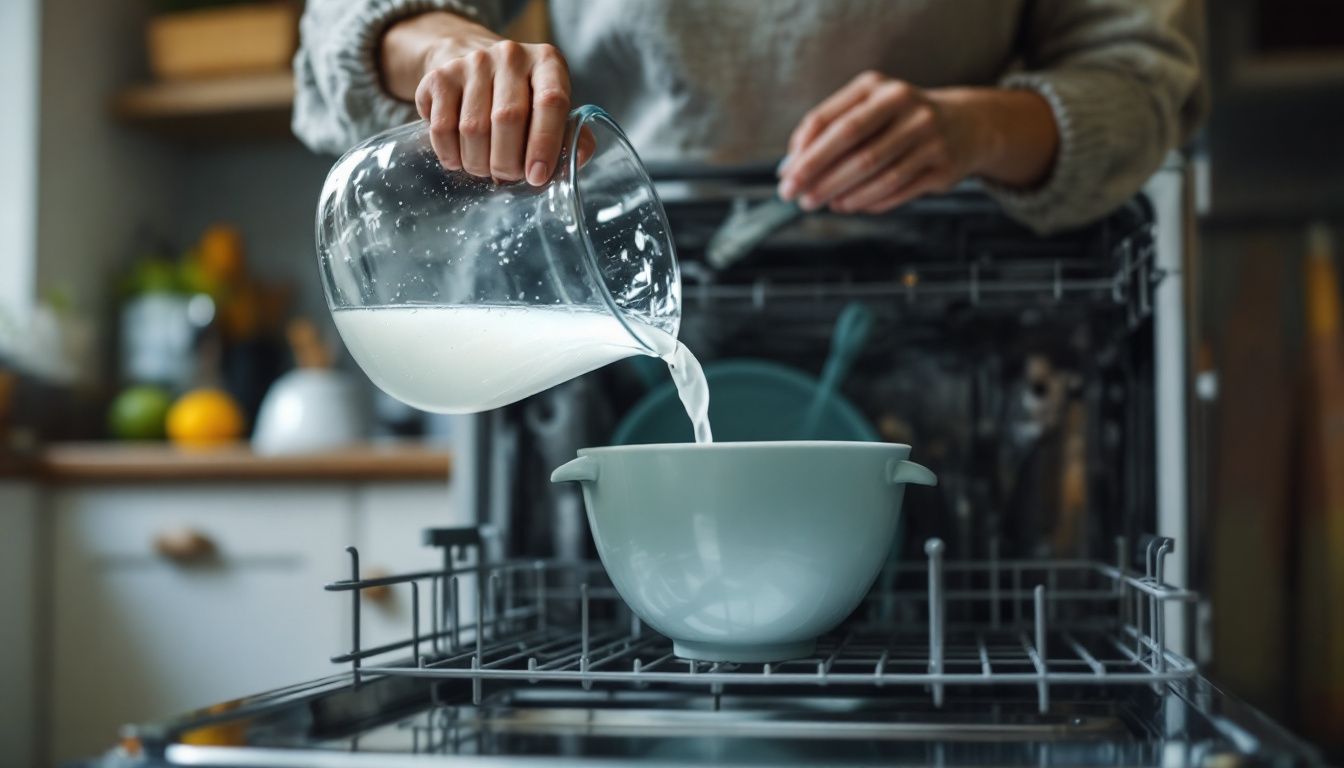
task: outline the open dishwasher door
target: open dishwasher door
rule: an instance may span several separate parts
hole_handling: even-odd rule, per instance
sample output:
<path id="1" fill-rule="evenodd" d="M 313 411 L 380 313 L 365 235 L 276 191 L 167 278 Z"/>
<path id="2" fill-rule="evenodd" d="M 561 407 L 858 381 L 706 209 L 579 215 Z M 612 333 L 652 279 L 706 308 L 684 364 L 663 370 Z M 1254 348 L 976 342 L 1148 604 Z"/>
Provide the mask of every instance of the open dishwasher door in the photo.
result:
<path id="1" fill-rule="evenodd" d="M 1202 679 L 1191 661 L 1165 647 L 1164 605 L 1188 603 L 1194 596 L 1161 581 L 1169 540 L 1150 542 L 1145 573 L 1103 562 L 1038 560 L 942 561 L 940 545 L 930 541 L 926 562 L 894 566 L 852 620 L 822 643 L 815 657 L 773 664 L 719 664 L 676 659 L 668 642 L 633 618 L 594 562 L 518 561 L 483 565 L 460 549 L 442 571 L 363 579 L 356 573 L 327 587 L 356 599 L 361 590 L 390 587 L 436 596 L 424 624 L 415 616 L 405 641 L 365 649 L 356 645 L 335 659 L 352 667 L 345 674 L 210 708 L 169 722 L 131 727 L 107 766 L 230 766 L 631 765 L 1070 765 L 1074 766 L 1307 765 L 1320 762 L 1313 749 Z"/>

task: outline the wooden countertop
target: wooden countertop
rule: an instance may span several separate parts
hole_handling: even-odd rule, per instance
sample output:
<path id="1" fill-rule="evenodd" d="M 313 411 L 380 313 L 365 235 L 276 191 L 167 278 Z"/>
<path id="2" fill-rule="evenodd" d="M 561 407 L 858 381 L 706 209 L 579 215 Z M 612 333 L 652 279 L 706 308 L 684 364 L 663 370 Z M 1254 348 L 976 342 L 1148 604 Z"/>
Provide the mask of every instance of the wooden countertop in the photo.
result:
<path id="1" fill-rule="evenodd" d="M 33 476 L 45 482 L 108 483 L 159 481 L 346 481 L 445 480 L 451 475 L 451 457 L 447 449 L 411 442 L 361 445 L 329 452 L 289 456 L 259 456 L 244 444 L 198 449 L 184 449 L 161 443 L 106 443 L 51 444 L 25 464 Z"/>
<path id="2" fill-rule="evenodd" d="M 21 456 L 0 452 L 0 480 L 15 478 L 26 478 L 34 476 L 37 470 L 37 462 L 30 457 Z"/>

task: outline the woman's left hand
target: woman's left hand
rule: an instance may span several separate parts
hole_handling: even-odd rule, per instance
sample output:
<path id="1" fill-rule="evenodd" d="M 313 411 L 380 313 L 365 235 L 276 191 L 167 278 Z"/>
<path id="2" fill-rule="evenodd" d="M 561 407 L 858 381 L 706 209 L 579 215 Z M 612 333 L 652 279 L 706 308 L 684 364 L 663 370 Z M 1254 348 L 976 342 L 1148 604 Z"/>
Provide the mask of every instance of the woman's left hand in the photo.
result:
<path id="1" fill-rule="evenodd" d="M 1052 113 L 1047 102 L 1036 93 L 986 88 L 926 89 L 874 72 L 864 72 L 808 113 L 793 132 L 789 144 L 789 159 L 780 171 L 779 195 L 786 200 L 797 198 L 804 209 L 811 210 L 824 206 L 841 213 L 882 213 L 927 193 L 945 191 L 969 175 L 983 175 L 1009 185 L 1030 186 L 1047 176 L 1059 140 Z"/>

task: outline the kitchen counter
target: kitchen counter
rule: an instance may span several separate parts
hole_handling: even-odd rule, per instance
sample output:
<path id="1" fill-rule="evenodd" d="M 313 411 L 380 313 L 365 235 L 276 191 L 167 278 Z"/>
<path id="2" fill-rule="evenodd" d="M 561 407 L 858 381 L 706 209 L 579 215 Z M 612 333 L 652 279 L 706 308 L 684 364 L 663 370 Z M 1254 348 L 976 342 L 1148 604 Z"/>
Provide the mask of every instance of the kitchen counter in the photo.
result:
<path id="1" fill-rule="evenodd" d="M 36 473 L 37 462 L 30 457 L 22 456 L 0 451 L 0 479 L 31 477 Z"/>
<path id="2" fill-rule="evenodd" d="M 245 444 L 188 450 L 163 443 L 69 443 L 48 445 L 36 456 L 22 462 L 24 473 L 53 483 L 90 483 L 164 481 L 340 481 L 445 480 L 451 475 L 451 455 L 446 449 L 414 442 L 359 445 L 328 452 L 290 456 L 259 456 Z"/>

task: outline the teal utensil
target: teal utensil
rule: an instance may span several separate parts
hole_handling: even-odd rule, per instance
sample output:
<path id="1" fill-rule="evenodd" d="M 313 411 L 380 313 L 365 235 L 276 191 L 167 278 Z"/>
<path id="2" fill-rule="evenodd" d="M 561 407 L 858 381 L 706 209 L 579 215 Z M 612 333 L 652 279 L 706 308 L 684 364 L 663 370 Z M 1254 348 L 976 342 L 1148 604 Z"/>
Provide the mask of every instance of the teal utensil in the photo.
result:
<path id="1" fill-rule="evenodd" d="M 819 385 L 803 419 L 796 439 L 812 439 L 826 408 L 827 403 L 835 394 L 867 341 L 873 325 L 873 313 L 865 304 L 854 302 L 845 306 L 838 317 L 833 333 L 830 351 L 824 366 Z"/>

